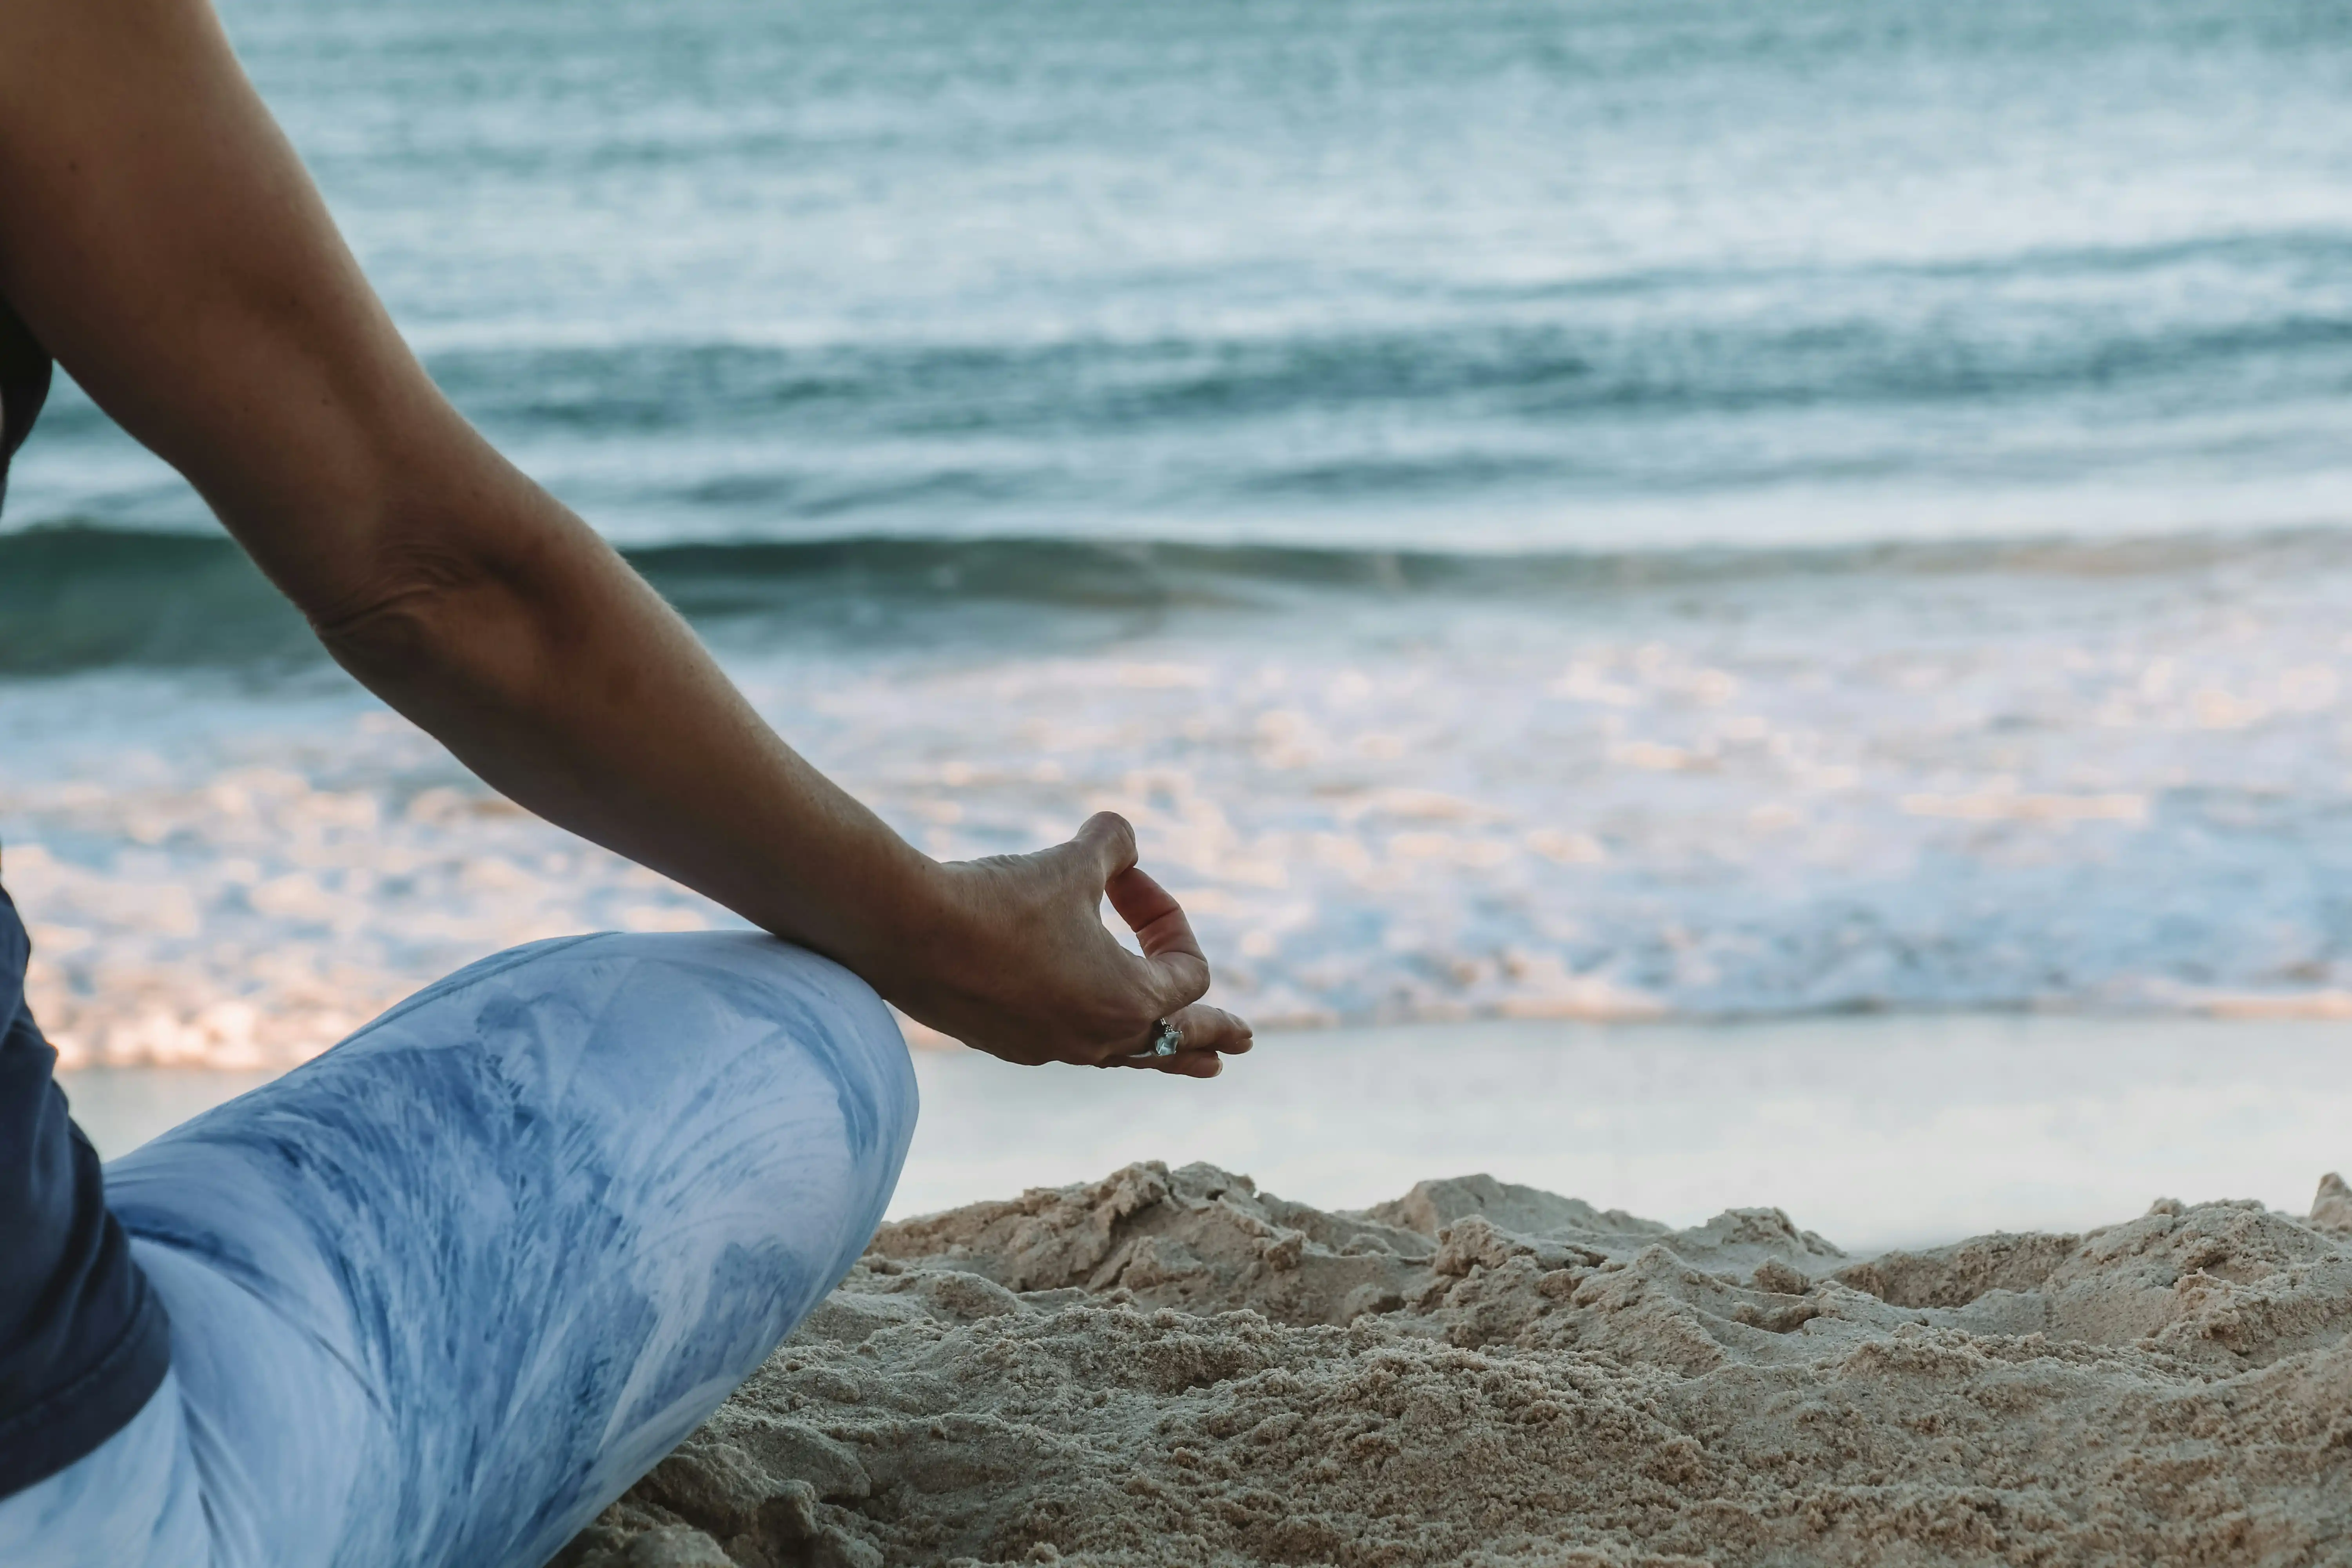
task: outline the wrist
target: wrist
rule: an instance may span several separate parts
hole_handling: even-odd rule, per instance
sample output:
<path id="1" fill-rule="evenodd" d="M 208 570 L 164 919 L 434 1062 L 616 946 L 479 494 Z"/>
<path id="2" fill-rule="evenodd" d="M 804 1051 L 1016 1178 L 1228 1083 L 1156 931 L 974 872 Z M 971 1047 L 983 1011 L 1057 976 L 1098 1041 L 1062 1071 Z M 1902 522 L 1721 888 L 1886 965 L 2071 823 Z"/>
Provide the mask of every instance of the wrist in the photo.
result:
<path id="1" fill-rule="evenodd" d="M 843 932 L 846 951 L 835 955 L 887 999 L 902 1004 L 910 994 L 923 989 L 924 977 L 935 973 L 940 954 L 952 949 L 957 910 L 949 867 L 892 834 L 892 850 L 861 879 L 867 892 L 852 929 Z"/>

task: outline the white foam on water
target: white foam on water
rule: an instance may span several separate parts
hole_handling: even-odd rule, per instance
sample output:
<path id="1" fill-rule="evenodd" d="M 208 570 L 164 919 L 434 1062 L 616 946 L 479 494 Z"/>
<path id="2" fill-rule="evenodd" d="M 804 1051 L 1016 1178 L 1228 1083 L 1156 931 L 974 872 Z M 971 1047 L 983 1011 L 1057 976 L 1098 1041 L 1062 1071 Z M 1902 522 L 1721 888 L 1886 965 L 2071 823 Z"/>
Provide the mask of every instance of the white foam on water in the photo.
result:
<path id="1" fill-rule="evenodd" d="M 2259 552 L 2217 563 L 2128 569 L 1793 572 L 1513 600 L 1366 595 L 1139 617 L 1081 647 L 951 640 L 927 647 L 729 644 L 728 662 L 781 731 L 933 855 L 959 858 L 1047 845 L 1099 808 L 1135 821 L 1148 865 L 1183 898 L 1218 967 L 1216 998 L 1272 1026 L 1494 1016 L 1612 1018 L 1989 1007 L 2343 1015 L 2352 1011 L 2352 662 L 2340 616 L 2352 570 Z M 0 710 L 0 816 L 7 880 L 37 938 L 30 995 L 68 1062 L 271 1066 L 302 1058 L 432 976 L 505 945 L 581 929 L 687 929 L 733 918 L 685 890 L 532 819 L 474 784 L 427 739 L 333 675 L 171 677 L 121 671 L 11 684 Z"/>

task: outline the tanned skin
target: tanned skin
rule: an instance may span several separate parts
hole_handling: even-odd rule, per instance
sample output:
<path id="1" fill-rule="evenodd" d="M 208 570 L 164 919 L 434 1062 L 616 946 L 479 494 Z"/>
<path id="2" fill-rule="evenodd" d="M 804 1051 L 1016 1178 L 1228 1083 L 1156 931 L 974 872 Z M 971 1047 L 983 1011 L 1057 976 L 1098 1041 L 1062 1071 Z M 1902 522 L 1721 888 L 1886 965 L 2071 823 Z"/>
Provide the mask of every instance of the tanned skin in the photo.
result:
<path id="1" fill-rule="evenodd" d="M 769 931 L 840 961 L 915 1019 L 1011 1062 L 1118 1065 L 1146 1049 L 1162 1016 L 1183 1028 L 1186 1047 L 1157 1069 L 1205 1079 L 1252 1041 L 1244 1022 L 1202 1003 L 1210 969 L 1178 902 L 1139 868 L 1130 826 L 1111 813 L 1092 816 L 1068 843 L 1031 855 L 940 864 L 919 852 L 793 752 L 753 712 L 681 620 L 591 529 L 492 450 L 425 374 L 349 252 L 297 155 L 247 79 L 206 0 L 0 0 L 0 297 L 110 416 L 187 478 L 347 671 L 439 740 L 491 785 L 541 816 L 698 890 Z M 1137 933 L 1143 957 L 1129 952 L 1100 923 L 1103 896 Z"/>

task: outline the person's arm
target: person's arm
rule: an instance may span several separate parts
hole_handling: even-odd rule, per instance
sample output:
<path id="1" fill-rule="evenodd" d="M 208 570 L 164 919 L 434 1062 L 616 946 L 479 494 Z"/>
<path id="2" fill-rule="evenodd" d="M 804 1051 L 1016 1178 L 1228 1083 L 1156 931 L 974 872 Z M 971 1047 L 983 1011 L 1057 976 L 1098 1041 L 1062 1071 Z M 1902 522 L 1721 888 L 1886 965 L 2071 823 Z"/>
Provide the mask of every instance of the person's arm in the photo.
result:
<path id="1" fill-rule="evenodd" d="M 591 530 L 495 453 L 445 400 L 409 352 L 341 241 L 299 160 L 247 80 L 205 0 L 0 0 L 0 293 L 101 407 L 190 479 L 345 668 L 501 791 L 541 816 L 701 891 L 769 930 L 841 960 L 917 1019 L 1011 1060 L 1109 1063 L 1144 1048 L 1158 1016 L 1176 1016 L 1188 1043 L 1170 1069 L 1205 1077 L 1250 1037 L 1238 1019 L 1201 1005 L 1208 968 L 1176 902 L 1137 869 L 1131 831 L 1115 816 L 1092 818 L 1071 842 L 1038 855 L 941 866 L 919 853 L 788 748 L 750 709 L 679 619 Z M 1102 929 L 1096 911 L 1106 890 L 1149 955 L 1137 960 Z"/>

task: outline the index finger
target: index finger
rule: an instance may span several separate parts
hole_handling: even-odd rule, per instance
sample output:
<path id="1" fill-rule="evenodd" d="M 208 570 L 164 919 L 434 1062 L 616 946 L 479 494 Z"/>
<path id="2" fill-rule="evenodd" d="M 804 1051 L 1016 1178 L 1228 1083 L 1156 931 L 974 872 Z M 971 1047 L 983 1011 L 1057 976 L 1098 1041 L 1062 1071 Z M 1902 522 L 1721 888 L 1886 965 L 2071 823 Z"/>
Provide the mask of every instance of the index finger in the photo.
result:
<path id="1" fill-rule="evenodd" d="M 1171 1009 L 1198 1000 L 1208 989 L 1210 973 L 1206 958 L 1178 900 L 1147 873 L 1132 866 L 1108 879 L 1104 889 L 1113 908 L 1135 933 L 1145 958 L 1158 974 L 1166 1001 L 1161 1005 Z"/>

